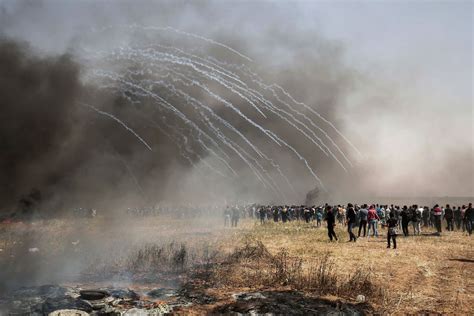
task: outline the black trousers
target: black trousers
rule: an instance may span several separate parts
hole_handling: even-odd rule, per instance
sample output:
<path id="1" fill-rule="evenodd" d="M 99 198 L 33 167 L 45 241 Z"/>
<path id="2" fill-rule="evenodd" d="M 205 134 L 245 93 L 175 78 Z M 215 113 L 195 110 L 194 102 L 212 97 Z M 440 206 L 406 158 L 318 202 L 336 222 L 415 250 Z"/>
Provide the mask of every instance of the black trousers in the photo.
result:
<path id="1" fill-rule="evenodd" d="M 423 226 L 428 227 L 429 225 L 429 218 L 423 218 Z"/>
<path id="2" fill-rule="evenodd" d="M 438 233 L 441 233 L 442 231 L 442 229 L 441 216 L 434 216 L 435 227 L 436 227 Z"/>
<path id="3" fill-rule="evenodd" d="M 333 241 L 333 236 L 337 242 L 338 239 L 334 230 L 334 226 L 332 225 L 328 225 L 328 234 L 330 241 Z"/>
<path id="4" fill-rule="evenodd" d="M 459 229 L 460 231 L 462 222 L 461 218 L 455 218 L 456 228 L 458 231 Z"/>
<path id="5" fill-rule="evenodd" d="M 393 249 L 396 249 L 396 235 L 390 235 L 390 233 L 388 233 L 387 236 L 387 247 L 390 248 L 391 244 L 391 239 L 393 242 Z"/>
<path id="6" fill-rule="evenodd" d="M 409 235 L 408 226 L 408 222 L 406 222 L 402 221 L 402 229 L 404 236 L 408 236 Z"/>
<path id="7" fill-rule="evenodd" d="M 474 221 L 472 221 L 468 219 L 465 220 L 466 224 L 466 228 L 469 235 L 469 236 L 473 234 L 472 233 L 474 226 L 473 228 L 474 224 Z"/>
<path id="8" fill-rule="evenodd" d="M 447 223 L 447 230 L 450 231 L 454 231 L 454 220 L 452 218 L 448 218 L 446 219 Z"/>
<path id="9" fill-rule="evenodd" d="M 348 225 L 348 231 L 350 239 L 350 241 L 356 241 L 356 239 L 357 239 L 355 235 L 352 231 L 352 230 L 355 225 L 355 223 L 353 222 L 349 222 Z"/>
<path id="10" fill-rule="evenodd" d="M 358 233 L 358 237 L 360 237 L 361 233 L 361 229 L 363 228 L 364 235 L 363 233 L 364 238 L 366 235 L 367 224 L 367 220 L 360 220 L 359 228 Z"/>
<path id="11" fill-rule="evenodd" d="M 232 217 L 231 220 L 231 226 L 233 227 L 237 227 L 238 222 L 239 218 L 237 217 Z"/>

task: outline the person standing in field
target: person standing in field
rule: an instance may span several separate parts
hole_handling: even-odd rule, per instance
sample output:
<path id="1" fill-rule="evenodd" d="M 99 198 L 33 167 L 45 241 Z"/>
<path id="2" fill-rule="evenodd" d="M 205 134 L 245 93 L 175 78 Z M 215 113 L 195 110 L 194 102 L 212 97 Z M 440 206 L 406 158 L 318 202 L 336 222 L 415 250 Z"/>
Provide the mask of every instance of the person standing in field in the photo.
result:
<path id="1" fill-rule="evenodd" d="M 456 230 L 458 230 L 458 232 L 461 228 L 462 220 L 461 212 L 461 208 L 459 205 L 457 208 L 453 209 L 454 215 L 454 221 L 456 226 Z"/>
<path id="2" fill-rule="evenodd" d="M 434 207 L 430 209 L 430 227 L 435 227 L 435 220 L 434 211 Z"/>
<path id="3" fill-rule="evenodd" d="M 349 242 L 356 242 L 356 237 L 352 230 L 355 225 L 356 221 L 356 213 L 354 208 L 352 204 L 350 203 L 349 202 L 346 213 L 348 230 L 349 235 L 350 239 Z"/>
<path id="4" fill-rule="evenodd" d="M 286 206 L 282 208 L 281 214 L 282 222 L 285 223 L 287 222 L 289 218 L 288 215 L 288 207 Z"/>
<path id="5" fill-rule="evenodd" d="M 466 231 L 466 227 L 465 214 L 467 208 L 464 204 L 461 209 L 462 228 L 462 232 L 465 232 Z"/>
<path id="6" fill-rule="evenodd" d="M 363 237 L 366 237 L 367 222 L 368 212 L 367 208 L 367 204 L 366 205 L 365 203 L 359 211 L 359 219 L 360 221 L 358 233 L 358 237 L 362 236 L 361 235 L 361 230 L 363 227 Z"/>
<path id="7" fill-rule="evenodd" d="M 232 226 L 233 227 L 237 227 L 240 216 L 240 211 L 236 206 L 232 208 L 231 220 Z"/>
<path id="8" fill-rule="evenodd" d="M 442 231 L 442 222 L 441 224 L 442 217 L 442 209 L 438 206 L 440 205 L 436 204 L 433 209 L 433 211 L 434 223 L 438 234 L 440 234 Z"/>
<path id="9" fill-rule="evenodd" d="M 306 206 L 304 207 L 303 216 L 306 223 L 310 223 L 311 217 L 311 212 L 309 208 L 309 207 Z"/>
<path id="10" fill-rule="evenodd" d="M 397 211 L 398 227 L 400 229 L 402 229 L 402 224 L 403 220 L 402 213 L 403 209 L 399 206 L 396 207 Z"/>
<path id="11" fill-rule="evenodd" d="M 279 211 L 278 207 L 274 206 L 272 208 L 273 220 L 274 222 L 278 222 L 279 220 Z"/>
<path id="12" fill-rule="evenodd" d="M 262 224 L 264 224 L 266 216 L 266 208 L 267 207 L 261 206 L 258 211 L 260 220 L 261 225 Z"/>
<path id="13" fill-rule="evenodd" d="M 466 224 L 466 228 L 469 235 L 470 237 L 472 234 L 474 223 L 474 210 L 472 207 L 472 203 L 469 203 L 468 207 L 465 212 L 464 216 L 464 220 Z"/>
<path id="14" fill-rule="evenodd" d="M 447 230 L 450 231 L 454 231 L 454 214 L 453 209 L 449 206 L 451 205 L 447 204 L 445 209 L 444 216 L 445 221 L 446 219 L 447 225 Z"/>
<path id="15" fill-rule="evenodd" d="M 422 214 L 423 220 L 423 227 L 427 227 L 429 226 L 430 212 L 429 208 L 426 206 L 424 206 Z"/>
<path id="16" fill-rule="evenodd" d="M 420 235 L 421 231 L 421 228 L 422 212 L 423 211 L 418 208 L 418 205 L 413 205 L 412 210 L 411 216 L 411 220 L 414 231 L 414 235 Z"/>
<path id="17" fill-rule="evenodd" d="M 328 235 L 331 242 L 333 241 L 333 236 L 337 242 L 338 240 L 338 239 L 334 230 L 334 228 L 336 224 L 336 220 L 335 218 L 336 214 L 334 214 L 333 209 L 330 207 L 332 206 L 327 206 L 326 209 L 326 217 L 325 219 L 327 223 Z"/>
<path id="18" fill-rule="evenodd" d="M 390 218 L 390 214 L 394 211 L 392 211 L 392 208 L 391 208 L 387 205 L 385 207 L 385 223 L 388 227 L 387 222 Z"/>
<path id="19" fill-rule="evenodd" d="M 323 216 L 323 212 L 321 207 L 318 207 L 316 211 L 316 226 L 319 227 L 321 226 L 321 224 Z"/>
<path id="20" fill-rule="evenodd" d="M 368 228 L 367 237 L 370 237 L 370 230 L 372 227 L 373 231 L 373 235 L 374 237 L 378 237 L 377 224 L 378 219 L 379 221 L 379 216 L 378 216 L 374 205 L 373 205 L 369 208 L 367 218 L 369 224 Z"/>
<path id="21" fill-rule="evenodd" d="M 398 221 L 395 215 L 396 214 L 392 212 L 391 214 L 390 212 L 390 217 L 387 221 L 388 232 L 387 233 L 387 248 L 391 248 L 391 241 L 393 241 L 393 249 L 397 248 L 396 240 L 397 232 Z"/>
<path id="22" fill-rule="evenodd" d="M 384 205 L 380 205 L 376 208 L 376 212 L 380 220 L 381 228 L 383 228 L 386 223 L 385 212 L 385 210 Z"/>
<path id="23" fill-rule="evenodd" d="M 227 206 L 224 212 L 224 227 L 230 226 L 231 220 L 231 215 L 232 213 L 228 206 Z"/>
<path id="24" fill-rule="evenodd" d="M 405 204 L 401 212 L 401 224 L 403 233 L 405 237 L 409 236 L 408 225 L 410 218 L 409 212 L 407 207 Z"/>

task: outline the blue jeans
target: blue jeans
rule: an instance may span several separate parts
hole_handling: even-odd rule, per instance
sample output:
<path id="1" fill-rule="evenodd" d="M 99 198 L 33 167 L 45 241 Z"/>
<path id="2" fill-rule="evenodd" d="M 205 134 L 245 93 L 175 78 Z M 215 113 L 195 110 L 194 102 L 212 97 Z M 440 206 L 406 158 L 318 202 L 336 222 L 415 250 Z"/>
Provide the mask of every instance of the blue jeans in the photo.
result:
<path id="1" fill-rule="evenodd" d="M 468 234 L 471 235 L 474 227 L 474 221 L 472 221 L 468 219 L 466 221 L 466 226 Z"/>
<path id="2" fill-rule="evenodd" d="M 368 228 L 368 231 L 367 236 L 371 235 L 370 234 L 371 227 L 373 230 L 373 236 L 374 236 L 378 237 L 377 224 L 377 220 L 370 220 Z"/>

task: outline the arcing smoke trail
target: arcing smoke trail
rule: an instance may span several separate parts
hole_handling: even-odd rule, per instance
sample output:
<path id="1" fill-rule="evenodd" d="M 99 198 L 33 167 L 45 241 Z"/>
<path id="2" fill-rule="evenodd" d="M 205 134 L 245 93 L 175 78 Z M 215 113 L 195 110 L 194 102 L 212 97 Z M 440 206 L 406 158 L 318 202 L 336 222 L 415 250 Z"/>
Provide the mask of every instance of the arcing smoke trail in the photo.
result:
<path id="1" fill-rule="evenodd" d="M 89 104 L 82 102 L 76 102 L 80 105 L 91 109 L 100 114 L 108 117 L 119 123 L 121 125 L 127 130 L 131 133 L 141 142 L 151 151 L 153 151 L 150 145 L 132 129 L 129 127 L 122 121 L 115 116 L 111 114 L 104 111 L 100 110 L 93 106 Z"/>

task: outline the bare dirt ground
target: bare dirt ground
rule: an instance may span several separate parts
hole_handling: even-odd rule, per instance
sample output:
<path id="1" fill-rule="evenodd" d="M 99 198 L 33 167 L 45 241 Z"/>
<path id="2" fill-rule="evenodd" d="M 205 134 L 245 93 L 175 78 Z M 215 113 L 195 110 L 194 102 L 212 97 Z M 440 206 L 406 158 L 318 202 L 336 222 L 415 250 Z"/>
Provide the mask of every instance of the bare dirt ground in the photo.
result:
<path id="1" fill-rule="evenodd" d="M 453 314 L 471 314 L 474 295 L 474 240 L 461 232 L 443 232 L 441 237 L 432 235 L 432 229 L 425 229 L 422 236 L 398 237 L 398 250 L 386 249 L 386 230 L 381 229 L 379 238 L 361 238 L 355 243 L 349 243 L 345 227 L 337 226 L 338 242 L 328 243 L 325 227 L 317 228 L 304 222 L 276 223 L 269 222 L 262 225 L 251 219 L 242 220 L 238 228 L 224 228 L 221 218 L 99 218 L 92 219 L 64 219 L 0 225 L 0 262 L 2 285 L 0 299 L 8 300 L 8 293 L 21 286 L 36 286 L 47 284 L 85 288 L 127 288 L 142 294 L 154 289 L 174 289 L 176 294 L 173 312 L 181 314 L 234 313 L 312 314 L 317 313 L 368 314 L 378 313 L 389 314 L 426 313 Z"/>

